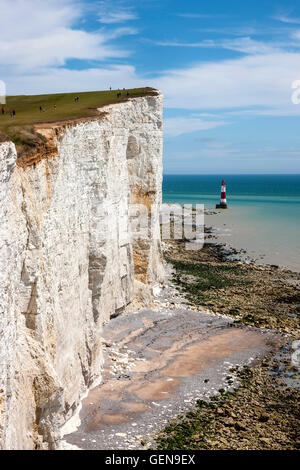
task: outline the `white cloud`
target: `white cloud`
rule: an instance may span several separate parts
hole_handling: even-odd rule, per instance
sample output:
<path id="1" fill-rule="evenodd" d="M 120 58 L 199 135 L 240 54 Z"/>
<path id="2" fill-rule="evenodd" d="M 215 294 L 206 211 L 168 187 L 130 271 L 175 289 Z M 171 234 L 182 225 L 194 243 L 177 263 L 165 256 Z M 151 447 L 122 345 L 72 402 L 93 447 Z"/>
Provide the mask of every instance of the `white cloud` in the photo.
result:
<path id="1" fill-rule="evenodd" d="M 33 94 L 106 89 L 110 86 L 117 88 L 138 86 L 142 82 L 136 76 L 134 67 L 122 65 L 116 66 L 110 63 L 98 68 L 91 67 L 80 70 L 70 70 L 65 65 L 67 61 L 71 59 L 100 61 L 125 57 L 129 54 L 128 50 L 113 46 L 110 41 L 122 36 L 137 33 L 134 28 L 124 27 L 114 28 L 92 32 L 77 28 L 86 12 L 90 13 L 91 4 L 84 4 L 75 0 L 17 0 L 13 2 L 9 0 L 0 0 L 1 12 L 6 12 L 0 30 L 0 77 L 6 84 L 8 94 Z"/>
<path id="2" fill-rule="evenodd" d="M 113 39 L 119 38 L 119 37 L 127 35 L 134 35 L 138 33 L 138 31 L 136 28 L 130 27 L 120 27 L 109 31 L 106 31 L 105 34 L 106 41 Z"/>
<path id="3" fill-rule="evenodd" d="M 80 18 L 82 12 L 80 4 L 77 0 L 45 0 L 0 0 L 1 21 L 0 38 L 3 41 L 11 39 L 38 38 L 44 34 L 52 32 L 58 29 L 71 27 L 74 22 Z"/>
<path id="4" fill-rule="evenodd" d="M 185 43 L 174 41 L 165 41 L 157 42 L 157 45 L 163 46 L 174 47 L 180 47 L 203 48 L 219 48 L 231 50 L 248 54 L 267 54 L 281 51 L 282 44 L 268 43 L 254 40 L 249 37 L 242 37 L 234 39 L 212 40 L 204 40 L 200 42 L 190 43 Z M 300 47 L 300 44 L 297 46 Z"/>
<path id="5" fill-rule="evenodd" d="M 294 31 L 292 34 L 293 38 L 297 39 L 295 40 L 300 40 L 300 30 L 296 30 L 298 31 Z"/>
<path id="6" fill-rule="evenodd" d="M 164 121 L 164 134 L 173 137 L 192 132 L 212 129 L 225 125 L 230 123 L 223 121 L 206 121 L 203 119 L 195 117 L 176 117 L 172 118 L 166 118 Z"/>
<path id="7" fill-rule="evenodd" d="M 81 70 L 71 70 L 64 68 L 57 69 L 49 67 L 43 68 L 36 72 L 19 75 L 18 74 L 12 75 L 6 80 L 7 94 L 11 95 L 20 93 L 25 94 L 40 94 L 49 93 L 91 91 L 108 89 L 110 85 L 114 89 L 126 87 L 130 88 L 145 86 L 145 82 L 136 76 L 134 67 L 118 65 L 120 66 L 109 66 L 101 68 L 93 68 Z"/>
<path id="8" fill-rule="evenodd" d="M 257 107 L 263 107 L 267 109 L 289 108 L 294 110 L 295 106 L 291 102 L 291 85 L 293 81 L 300 78 L 300 53 L 283 53 L 246 56 L 239 59 L 216 62 L 201 63 L 192 67 L 167 71 L 161 77 L 154 80 L 153 84 L 165 93 L 165 102 L 168 107 L 200 110 Z"/>
<path id="9" fill-rule="evenodd" d="M 36 67 L 64 65 L 67 59 L 82 59 L 101 60 L 114 57 L 123 57 L 128 55 L 127 51 L 119 50 L 106 44 L 106 39 L 104 35 L 98 34 L 88 33 L 84 31 L 61 28 L 37 38 L 33 38 L 4 41 L 0 41 L 0 62 L 9 65 L 14 65 L 23 70 L 29 69 Z"/>
<path id="10" fill-rule="evenodd" d="M 134 20 L 138 18 L 137 16 L 130 8 L 122 6 L 119 2 L 115 2 L 104 0 L 99 3 L 99 9 L 98 18 L 100 22 L 104 24 L 108 24 L 123 23 L 130 20 Z"/>
<path id="11" fill-rule="evenodd" d="M 300 18 L 294 17 L 290 17 L 286 15 L 279 15 L 271 17 L 277 21 L 279 21 L 288 24 L 300 24 Z"/>
<path id="12" fill-rule="evenodd" d="M 137 18 L 135 14 L 124 11 L 115 11 L 117 12 L 112 12 L 99 15 L 99 21 L 102 23 L 108 24 L 121 23 L 129 20 L 133 20 Z"/>
<path id="13" fill-rule="evenodd" d="M 194 43 L 184 43 L 176 41 L 156 41 L 155 44 L 159 46 L 174 47 L 182 47 L 201 48 L 209 48 L 216 47 L 215 42 L 216 41 L 210 40 L 205 40 L 205 41 Z"/>
<path id="14" fill-rule="evenodd" d="M 9 0 L 0 0 L 0 10 L 5 12 L 0 30 L 0 63 L 8 67 L 16 67 L 17 73 L 36 68 L 36 73 L 39 73 L 39 67 L 64 65 L 68 59 L 93 60 L 104 60 L 109 58 L 124 57 L 130 53 L 122 48 L 117 48 L 108 43 L 110 40 L 125 34 L 131 34 L 136 32 L 127 28 L 122 28 L 109 32 L 89 32 L 76 28 L 76 23 L 82 16 L 81 5 L 75 0 L 27 0 L 17 0 L 13 2 Z"/>
<path id="15" fill-rule="evenodd" d="M 224 40 L 220 42 L 220 47 L 248 54 L 268 54 L 276 52 L 279 52 L 281 48 L 279 44 L 269 43 L 254 40 L 249 37 L 242 37 L 244 38 L 239 38 L 231 40 Z"/>
<path id="16" fill-rule="evenodd" d="M 276 108 L 276 107 L 272 108 L 262 109 L 258 108 L 252 109 L 248 109 L 244 110 L 244 109 L 233 111 L 226 112 L 224 115 L 228 117 L 233 116 L 270 116 L 277 117 L 296 116 L 300 116 L 300 105 L 295 105 L 291 103 L 289 106 L 284 107 L 284 106 Z"/>

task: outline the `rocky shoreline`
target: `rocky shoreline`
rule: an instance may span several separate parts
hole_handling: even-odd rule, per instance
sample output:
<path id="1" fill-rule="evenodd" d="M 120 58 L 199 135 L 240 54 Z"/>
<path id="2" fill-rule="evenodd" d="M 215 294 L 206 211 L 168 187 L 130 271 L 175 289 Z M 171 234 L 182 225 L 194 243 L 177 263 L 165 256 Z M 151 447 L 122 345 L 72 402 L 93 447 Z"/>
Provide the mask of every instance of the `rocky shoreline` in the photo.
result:
<path id="1" fill-rule="evenodd" d="M 216 397 L 204 402 L 199 400 L 194 410 L 172 421 L 155 439 L 155 447 L 159 449 L 299 449 L 300 409 L 300 357 L 299 350 L 300 326 L 299 322 L 300 310 L 300 274 L 274 265 L 260 266 L 248 258 L 241 261 L 247 254 L 244 249 L 242 253 L 223 245 L 211 243 L 214 237 L 211 228 L 205 228 L 207 242 L 201 250 L 185 250 L 185 241 L 169 241 L 164 244 L 165 259 L 173 269 L 173 281 L 181 295 L 185 297 L 190 305 L 199 310 L 225 315 L 234 320 L 232 326 L 243 324 L 266 330 L 271 330 L 282 337 L 283 345 L 276 354 L 265 358 L 261 363 L 235 371 L 240 380 L 240 386 L 227 393 L 221 389 Z"/>
<path id="2" fill-rule="evenodd" d="M 169 241 L 163 245 L 167 276 L 162 287 L 156 286 L 153 303 L 147 308 L 128 310 L 108 323 L 103 330 L 104 361 L 103 380 L 83 401 L 77 430 L 65 436 L 65 445 L 83 449 L 125 449 L 129 450 L 166 449 L 212 450 L 219 449 L 244 450 L 299 449 L 298 435 L 300 410 L 299 335 L 299 288 L 300 274 L 273 266 L 258 266 L 251 262 L 232 260 L 222 245 L 206 243 L 203 249 L 196 251 L 186 250 L 185 241 Z M 211 230 L 206 228 L 206 239 L 211 241 Z"/>
<path id="3" fill-rule="evenodd" d="M 200 309 L 208 310 L 214 313 L 224 314 L 234 318 L 236 323 L 240 323 L 277 330 L 290 335 L 296 340 L 300 337 L 300 274 L 274 265 L 258 265 L 252 260 L 241 261 L 239 255 L 245 256 L 244 249 L 241 253 L 236 250 L 220 244 L 206 243 L 201 250 L 186 250 L 185 241 L 171 240 L 164 244 L 164 251 L 165 259 L 174 269 L 173 282 L 190 303 Z M 210 229 L 206 229 L 206 238 L 210 236 Z"/>
<path id="4" fill-rule="evenodd" d="M 276 381 L 266 373 L 269 363 L 267 358 L 262 364 L 254 367 L 245 367 L 237 372 L 240 382 L 239 386 L 232 392 L 226 392 L 222 389 L 219 390 L 219 395 L 207 401 L 198 400 L 196 407 L 183 418 L 172 421 L 156 438 L 156 449 L 223 450 L 296 450 L 300 449 L 299 434 L 299 391 L 291 388 L 283 389 L 278 388 Z"/>

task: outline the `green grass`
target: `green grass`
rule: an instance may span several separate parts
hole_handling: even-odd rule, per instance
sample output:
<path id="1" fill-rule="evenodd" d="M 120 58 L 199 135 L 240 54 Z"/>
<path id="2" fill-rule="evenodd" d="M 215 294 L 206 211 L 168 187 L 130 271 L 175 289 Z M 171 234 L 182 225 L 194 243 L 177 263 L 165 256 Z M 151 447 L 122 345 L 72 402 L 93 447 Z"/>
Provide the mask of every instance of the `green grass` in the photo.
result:
<path id="1" fill-rule="evenodd" d="M 129 91 L 129 98 L 156 94 L 155 90 L 150 88 L 136 88 L 138 89 L 121 90 L 121 97 L 117 98 L 118 90 L 75 93 L 66 93 L 28 96 L 27 95 L 11 96 L 7 96 L 5 108 L 7 110 L 5 115 L 0 114 L 0 140 L 11 140 L 18 146 L 25 150 L 37 144 L 39 139 L 34 135 L 33 126 L 35 124 L 69 120 L 88 117 L 92 117 L 97 115 L 97 108 L 110 104 L 128 100 L 127 93 Z M 17 112 L 15 118 L 11 118 L 10 113 L 13 109 Z M 40 105 L 44 108 L 45 112 L 40 112 Z M 80 101 L 76 102 L 74 100 L 77 95 Z M 53 108 L 56 103 L 56 110 Z"/>

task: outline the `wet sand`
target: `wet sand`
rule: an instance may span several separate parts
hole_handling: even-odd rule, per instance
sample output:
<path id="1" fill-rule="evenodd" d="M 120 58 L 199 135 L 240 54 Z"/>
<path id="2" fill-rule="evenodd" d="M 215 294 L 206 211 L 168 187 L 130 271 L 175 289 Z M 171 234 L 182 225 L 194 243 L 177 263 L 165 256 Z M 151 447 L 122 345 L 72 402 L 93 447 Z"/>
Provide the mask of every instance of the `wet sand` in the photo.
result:
<path id="1" fill-rule="evenodd" d="M 78 430 L 64 438 L 69 443 L 83 449 L 142 449 L 151 445 L 153 435 L 163 428 L 170 419 L 193 408 L 197 400 L 216 395 L 220 388 L 228 389 L 226 380 L 232 367 L 253 363 L 261 359 L 272 350 L 278 348 L 282 341 L 281 336 L 250 327 L 241 326 L 233 327 L 231 319 L 190 310 L 161 308 L 157 310 L 148 309 L 130 313 L 112 320 L 104 329 L 105 365 L 102 384 L 90 392 L 85 400 L 80 414 L 81 424 Z M 233 375 L 231 387 L 236 386 L 236 379 Z"/>

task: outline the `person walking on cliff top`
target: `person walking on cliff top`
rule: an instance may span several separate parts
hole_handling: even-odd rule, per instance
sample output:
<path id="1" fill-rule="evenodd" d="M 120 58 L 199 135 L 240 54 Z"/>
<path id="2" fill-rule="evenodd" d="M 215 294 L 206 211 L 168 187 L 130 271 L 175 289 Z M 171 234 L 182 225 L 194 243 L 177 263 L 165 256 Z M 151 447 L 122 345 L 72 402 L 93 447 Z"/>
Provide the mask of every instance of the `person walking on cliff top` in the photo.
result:
<path id="1" fill-rule="evenodd" d="M 5 113 L 5 108 L 2 106 L 1 111 L 3 116 Z"/>

